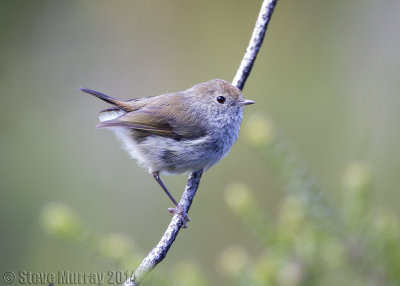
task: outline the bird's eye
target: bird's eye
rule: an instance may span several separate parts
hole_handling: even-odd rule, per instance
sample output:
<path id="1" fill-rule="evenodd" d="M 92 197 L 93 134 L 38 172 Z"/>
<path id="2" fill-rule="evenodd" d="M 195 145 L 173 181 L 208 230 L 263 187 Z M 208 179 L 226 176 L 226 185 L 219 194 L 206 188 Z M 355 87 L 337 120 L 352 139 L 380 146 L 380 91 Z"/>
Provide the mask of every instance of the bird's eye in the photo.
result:
<path id="1" fill-rule="evenodd" d="M 223 103 L 225 102 L 226 98 L 223 96 L 218 96 L 217 99 L 218 103 L 224 104 Z"/>

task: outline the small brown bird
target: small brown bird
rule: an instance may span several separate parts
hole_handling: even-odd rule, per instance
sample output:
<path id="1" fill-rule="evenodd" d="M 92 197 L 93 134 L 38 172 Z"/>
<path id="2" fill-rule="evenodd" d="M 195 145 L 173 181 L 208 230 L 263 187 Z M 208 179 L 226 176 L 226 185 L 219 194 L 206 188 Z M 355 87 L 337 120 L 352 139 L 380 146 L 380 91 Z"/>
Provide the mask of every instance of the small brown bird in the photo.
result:
<path id="1" fill-rule="evenodd" d="M 113 105 L 114 106 L 100 112 L 98 128 L 104 127 L 113 131 L 131 157 L 136 159 L 139 165 L 146 167 L 177 208 L 179 207 L 177 202 L 160 179 L 160 173 L 171 174 L 178 174 L 188 171 L 206 170 L 215 164 L 227 154 L 237 139 L 243 114 L 243 106 L 255 103 L 253 101 L 243 99 L 241 91 L 227 81 L 215 79 L 210 81 L 198 84 L 184 91 L 123 101 L 118 100 L 96 91 L 84 88 L 80 88 L 83 92 L 91 94 Z M 170 209 L 170 212 L 178 212 L 178 209 Z"/>

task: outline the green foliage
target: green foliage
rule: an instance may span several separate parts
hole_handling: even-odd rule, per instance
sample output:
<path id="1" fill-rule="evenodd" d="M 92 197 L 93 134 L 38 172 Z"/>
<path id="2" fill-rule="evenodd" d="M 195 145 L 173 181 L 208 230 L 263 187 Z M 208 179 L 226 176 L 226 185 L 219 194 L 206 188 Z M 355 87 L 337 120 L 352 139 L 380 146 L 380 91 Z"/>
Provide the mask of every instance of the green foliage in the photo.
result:
<path id="1" fill-rule="evenodd" d="M 41 219 L 41 223 L 45 232 L 50 235 L 76 245 L 96 255 L 98 259 L 105 260 L 113 265 L 124 275 L 123 282 L 127 279 L 137 267 L 145 255 L 135 246 L 135 242 L 130 238 L 120 233 L 112 233 L 106 234 L 98 233 L 83 223 L 77 214 L 69 207 L 60 203 L 53 202 L 43 208 Z M 188 261 L 184 261 L 176 264 L 170 278 L 167 274 L 154 271 L 150 274 L 152 282 L 155 285 L 175 286 L 184 285 L 202 286 L 209 285 L 200 269 L 194 262 Z M 119 281 L 119 277 L 114 277 Z"/>
<path id="2" fill-rule="evenodd" d="M 41 223 L 44 229 L 48 234 L 67 241 L 72 242 L 87 249 L 100 257 L 109 261 L 122 269 L 132 269 L 136 266 L 143 255 L 134 247 L 134 242 L 129 238 L 122 234 L 117 233 L 105 234 L 100 234 L 95 232 L 83 223 L 77 214 L 69 207 L 60 203 L 54 203 L 44 206 L 41 217 Z"/>
<path id="3" fill-rule="evenodd" d="M 265 246 L 260 255 L 252 256 L 241 247 L 241 256 L 246 258 L 245 266 L 239 271 L 233 273 L 231 264 L 233 259 L 225 259 L 231 255 L 236 256 L 237 248 L 228 247 L 221 255 L 221 261 L 227 265 L 222 268 L 227 277 L 232 278 L 232 283 L 246 279 L 248 285 L 400 285 L 400 233 L 399 223 L 395 216 L 378 211 L 372 207 L 373 181 L 372 171 L 366 163 L 352 162 L 344 173 L 343 180 L 342 205 L 335 207 L 331 206 L 321 196 L 322 191 L 309 178 L 294 154 L 269 119 L 260 115 L 255 115 L 249 121 L 245 130 L 250 143 L 260 151 L 282 182 L 286 193 L 275 222 L 265 221 L 263 227 L 257 219 L 252 222 L 249 217 L 268 217 L 261 205 L 256 204 L 257 200 L 251 190 L 243 184 L 235 184 L 227 188 L 227 206 L 244 222 L 245 226 L 260 233 L 264 231 L 266 226 L 271 233 L 267 244 L 262 236 L 260 242 Z"/>
<path id="4" fill-rule="evenodd" d="M 256 115 L 249 119 L 244 131 L 250 144 L 264 156 L 265 161 L 282 183 L 285 194 L 275 220 L 269 219 L 270 215 L 265 212 L 265 208 L 250 188 L 241 182 L 233 183 L 226 188 L 225 197 L 227 206 L 243 223 L 244 227 L 250 230 L 260 242 L 260 249 L 256 255 L 250 253 L 244 245 L 232 245 L 221 251 L 218 259 L 217 268 L 230 280 L 229 285 L 280 285 L 285 286 L 308 285 L 400 285 L 400 230 L 399 223 L 395 216 L 374 208 L 372 204 L 372 196 L 374 191 L 373 172 L 365 162 L 351 162 L 343 174 L 342 187 L 342 203 L 338 206 L 332 206 L 322 195 L 322 190 L 315 185 L 289 145 L 269 119 L 261 115 Z M 77 215 L 66 206 L 53 203 L 43 209 L 42 225 L 48 233 L 57 237 L 86 246 L 103 258 L 110 260 L 123 269 L 135 269 L 143 256 L 136 248 L 132 240 L 121 234 L 113 234 L 103 235 L 95 233 L 81 223 Z M 204 272 L 192 261 L 183 261 L 176 264 L 171 274 L 161 273 L 157 270 L 152 272 L 153 282 L 159 285 L 191 285 L 198 286 L 209 285 Z"/>

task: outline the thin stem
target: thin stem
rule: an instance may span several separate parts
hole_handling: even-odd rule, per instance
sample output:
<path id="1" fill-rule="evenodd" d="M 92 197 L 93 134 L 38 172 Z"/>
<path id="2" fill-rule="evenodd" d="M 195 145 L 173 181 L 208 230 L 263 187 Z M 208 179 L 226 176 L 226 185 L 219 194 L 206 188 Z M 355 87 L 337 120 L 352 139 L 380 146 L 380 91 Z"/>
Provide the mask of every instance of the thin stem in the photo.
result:
<path id="1" fill-rule="evenodd" d="M 133 275 L 124 283 L 124 286 L 135 286 L 139 285 L 147 274 L 152 270 L 164 259 L 177 236 L 180 230 L 185 225 L 185 217 L 180 214 L 175 214 L 172 219 L 166 231 L 158 243 L 150 252 L 135 271 Z M 194 197 L 200 182 L 200 179 L 203 171 L 201 170 L 191 172 L 187 182 L 185 190 L 179 203 L 179 208 L 186 214 L 189 210 Z"/>
<path id="2" fill-rule="evenodd" d="M 277 0 L 264 0 L 253 31 L 250 41 L 243 58 L 239 68 L 231 84 L 242 90 L 243 90 L 244 85 L 252 69 L 254 62 L 261 47 L 267 28 L 268 24 L 270 20 L 276 4 Z"/>
<path id="3" fill-rule="evenodd" d="M 185 190 L 179 203 L 179 208 L 183 213 L 177 212 L 173 217 L 167 229 L 159 242 L 152 250 L 142 262 L 131 277 L 124 283 L 124 286 L 136 286 L 140 284 L 146 275 L 158 265 L 166 256 L 168 251 L 172 245 L 180 230 L 185 224 L 186 215 L 190 207 L 198 187 L 203 170 L 199 170 L 191 173 L 188 179 Z M 249 44 L 243 59 L 237 72 L 232 84 L 242 90 L 247 79 L 252 69 L 255 60 L 263 41 L 268 24 L 275 7 L 277 0 L 264 0 Z"/>

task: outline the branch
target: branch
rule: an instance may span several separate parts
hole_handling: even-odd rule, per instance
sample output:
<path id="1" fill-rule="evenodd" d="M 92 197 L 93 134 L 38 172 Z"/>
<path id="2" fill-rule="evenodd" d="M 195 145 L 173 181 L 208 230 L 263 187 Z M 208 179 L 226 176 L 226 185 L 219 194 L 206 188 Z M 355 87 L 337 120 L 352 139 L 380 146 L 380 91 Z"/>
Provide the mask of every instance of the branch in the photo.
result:
<path id="1" fill-rule="evenodd" d="M 259 14 L 248 46 L 239 68 L 233 80 L 232 84 L 241 90 L 243 90 L 244 85 L 252 69 L 255 60 L 263 41 L 267 28 L 269 22 L 275 7 L 277 0 L 264 0 Z"/>
<path id="2" fill-rule="evenodd" d="M 277 0 L 264 0 L 249 44 L 243 59 L 234 79 L 232 84 L 242 90 L 249 75 L 265 35 L 266 30 Z M 133 275 L 125 282 L 123 286 L 135 286 L 139 285 L 147 274 L 151 271 L 166 257 L 167 253 L 177 236 L 180 230 L 185 224 L 183 215 L 175 214 L 172 219 L 170 224 L 159 242 L 146 257 L 135 271 Z M 203 170 L 198 170 L 191 173 L 188 179 L 185 190 L 179 203 L 180 208 L 187 213 L 190 207 L 198 187 Z"/>
<path id="3" fill-rule="evenodd" d="M 124 283 L 124 286 L 136 286 L 140 284 L 144 277 L 160 263 L 165 257 L 168 251 L 172 245 L 184 223 L 184 216 L 175 213 L 167 229 L 159 242 L 152 250 L 142 262 L 131 277 Z M 192 202 L 200 182 L 200 179 L 203 171 L 201 170 L 191 172 L 187 182 L 185 190 L 182 195 L 179 206 L 186 213 L 188 213 Z"/>

